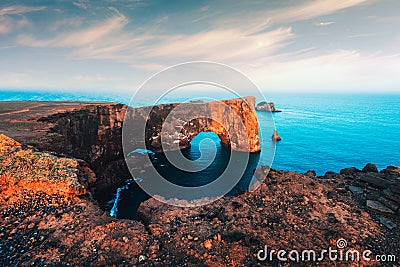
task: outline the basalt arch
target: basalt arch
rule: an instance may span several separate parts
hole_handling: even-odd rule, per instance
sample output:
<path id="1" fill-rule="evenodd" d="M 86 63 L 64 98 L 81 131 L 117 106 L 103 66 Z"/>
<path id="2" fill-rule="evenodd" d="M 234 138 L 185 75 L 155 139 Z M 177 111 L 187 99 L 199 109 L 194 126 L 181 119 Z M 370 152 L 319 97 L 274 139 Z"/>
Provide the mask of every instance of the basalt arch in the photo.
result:
<path id="1" fill-rule="evenodd" d="M 127 151 L 131 151 L 137 148 L 145 148 L 157 153 L 190 147 L 190 141 L 201 132 L 213 132 L 219 136 L 223 145 L 228 148 L 235 151 L 250 152 L 260 152 L 260 140 L 258 128 L 258 122 L 255 110 L 255 97 L 246 97 L 237 99 L 207 102 L 202 102 L 174 103 L 134 109 L 128 109 L 124 123 L 124 128 L 125 139 L 124 146 L 129 145 Z M 139 124 L 144 124 L 144 134 L 142 128 L 135 126 Z"/>

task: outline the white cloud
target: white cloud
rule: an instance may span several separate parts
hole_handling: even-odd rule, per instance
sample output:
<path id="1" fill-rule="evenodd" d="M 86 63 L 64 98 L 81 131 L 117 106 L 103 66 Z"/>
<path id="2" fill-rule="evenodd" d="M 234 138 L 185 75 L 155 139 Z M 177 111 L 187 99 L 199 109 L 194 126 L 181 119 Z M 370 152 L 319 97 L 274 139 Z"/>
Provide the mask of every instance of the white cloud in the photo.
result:
<path id="1" fill-rule="evenodd" d="M 13 18 L 6 16 L 0 16 L 0 34 L 4 34 L 12 32 L 14 29 L 18 29 L 29 26 L 32 24 L 24 17 L 20 18 Z"/>
<path id="2" fill-rule="evenodd" d="M 326 15 L 334 13 L 341 10 L 363 4 L 370 0 L 343 0 L 339 1 L 335 0 L 316 0 L 314 1 L 309 1 L 304 4 L 288 8 L 278 9 L 280 10 L 274 10 L 268 13 L 272 18 L 275 22 L 281 22 L 285 23 L 304 20 L 315 18 Z"/>
<path id="3" fill-rule="evenodd" d="M 94 75 L 77 75 L 73 77 L 74 80 L 79 81 L 87 82 L 98 81 L 112 81 L 121 80 L 121 78 L 105 76 L 103 75 L 98 74 Z"/>
<path id="4" fill-rule="evenodd" d="M 283 88 L 287 90 L 298 91 L 307 91 L 311 90 L 324 91 L 353 91 L 395 90 L 400 82 L 400 78 L 397 74 L 400 70 L 400 54 L 388 57 L 377 54 L 363 54 L 355 50 L 334 50 L 336 51 L 317 54 L 319 51 L 312 51 L 312 54 L 307 53 L 294 59 L 289 56 L 284 56 L 273 59 L 269 65 L 258 65 L 257 68 L 247 69 L 247 73 L 251 73 L 252 78 L 267 91 L 276 88 Z"/>
<path id="5" fill-rule="evenodd" d="M 82 30 L 64 33 L 56 36 L 54 38 L 42 40 L 37 39 L 31 35 L 20 35 L 18 39 L 18 44 L 26 46 L 37 47 L 75 47 L 92 44 L 113 33 L 120 30 L 128 23 L 128 19 L 124 16 L 115 16 L 102 22 L 95 26 Z"/>
<path id="6" fill-rule="evenodd" d="M 15 18 L 9 15 L 22 15 L 29 12 L 33 12 L 43 10 L 47 7 L 38 7 L 16 6 L 8 6 L 10 7 L 1 8 L 0 11 L 0 34 L 4 34 L 12 32 L 14 29 L 19 28 L 25 27 L 30 25 L 30 22 L 24 17 Z"/>
<path id="7" fill-rule="evenodd" d="M 78 7 L 86 10 L 87 9 L 90 7 L 89 0 L 78 0 L 80 1 L 73 2 L 73 6 L 74 5 Z"/>
<path id="8" fill-rule="evenodd" d="M 331 25 L 335 23 L 336 22 L 330 21 L 320 21 L 322 22 L 317 22 L 313 24 L 316 26 L 322 27 Z"/>
<path id="9" fill-rule="evenodd" d="M 205 5 L 207 6 L 204 6 L 200 8 L 200 12 L 204 12 L 209 10 L 210 6 L 209 5 Z"/>
<path id="10" fill-rule="evenodd" d="M 38 11 L 46 9 L 46 7 L 42 6 L 35 7 L 21 6 L 8 6 L 10 7 L 1 8 L 0 11 L 0 16 L 5 15 L 15 15 L 22 14 L 30 12 Z"/>

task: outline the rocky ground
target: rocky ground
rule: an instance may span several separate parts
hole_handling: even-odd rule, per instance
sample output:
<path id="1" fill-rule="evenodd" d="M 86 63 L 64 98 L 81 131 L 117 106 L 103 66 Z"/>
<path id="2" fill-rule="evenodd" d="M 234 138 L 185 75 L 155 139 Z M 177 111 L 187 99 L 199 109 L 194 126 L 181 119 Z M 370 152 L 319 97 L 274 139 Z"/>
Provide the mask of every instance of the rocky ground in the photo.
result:
<path id="1" fill-rule="evenodd" d="M 21 145 L 4 135 L 0 135 L 0 266 L 193 266 L 236 266 L 285 265 L 277 260 L 275 253 L 272 261 L 261 262 L 257 258 L 257 252 L 265 246 L 276 251 L 280 249 L 291 250 L 313 249 L 317 251 L 336 246 L 336 241 L 344 238 L 347 242 L 347 248 L 372 251 L 373 255 L 382 254 L 396 254 L 396 262 L 381 264 L 385 266 L 398 266 L 400 254 L 399 174 L 400 168 L 389 167 L 379 172 L 371 163 L 361 170 L 353 168 L 345 169 L 338 173 L 329 172 L 321 177 L 316 177 L 314 172 L 301 173 L 274 170 L 258 169 L 256 175 L 261 178 L 267 176 L 255 192 L 244 192 L 233 197 L 221 199 L 209 205 L 195 208 L 179 208 L 163 204 L 153 199 L 146 200 L 138 210 L 140 221 L 116 220 L 101 210 L 91 196 L 90 184 L 96 182 L 93 174 L 84 163 L 74 159 L 62 158 Z M 348 265 L 348 262 L 326 260 L 318 265 Z M 290 265 L 316 265 L 316 262 L 303 262 Z M 378 265 L 378 262 L 364 262 L 363 265 Z"/>

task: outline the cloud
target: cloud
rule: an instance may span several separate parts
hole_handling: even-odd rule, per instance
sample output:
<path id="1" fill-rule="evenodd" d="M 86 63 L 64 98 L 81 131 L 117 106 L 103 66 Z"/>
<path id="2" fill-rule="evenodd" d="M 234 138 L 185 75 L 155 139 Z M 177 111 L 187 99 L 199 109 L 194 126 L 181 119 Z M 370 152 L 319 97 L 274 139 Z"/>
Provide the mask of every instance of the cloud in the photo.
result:
<path id="1" fill-rule="evenodd" d="M 80 1 L 73 2 L 73 6 L 74 5 L 78 7 L 85 10 L 89 8 L 90 6 L 90 5 L 88 0 L 78 0 Z"/>
<path id="2" fill-rule="evenodd" d="M 0 34 L 4 34 L 12 32 L 14 29 L 18 29 L 29 26 L 32 24 L 24 17 L 20 18 L 12 18 L 8 16 L 0 16 Z"/>
<path id="3" fill-rule="evenodd" d="M 396 73 L 400 68 L 400 55 L 384 56 L 377 54 L 364 54 L 356 50 L 338 50 L 328 52 L 324 52 L 312 50 L 296 57 L 285 55 L 272 59 L 269 65 L 258 66 L 252 69 L 247 68 L 247 73 L 251 74 L 252 78 L 262 85 L 266 92 L 275 88 L 281 88 L 294 91 L 310 91 L 310 89 L 321 92 L 328 91 L 373 91 L 383 87 L 386 90 L 397 90 L 400 79 Z M 368 77 L 367 81 L 364 77 Z"/>
<path id="4" fill-rule="evenodd" d="M 12 32 L 15 28 L 20 28 L 31 25 L 30 24 L 30 23 L 25 17 L 19 18 L 14 18 L 10 15 L 22 15 L 26 13 L 43 10 L 47 7 L 42 6 L 36 7 L 32 7 L 17 5 L 19 6 L 13 6 L 5 7 L 0 9 L 0 34 L 4 34 Z"/>
<path id="5" fill-rule="evenodd" d="M 366 33 L 362 34 L 357 34 L 346 36 L 349 38 L 361 38 L 375 36 L 378 34 L 376 33 Z"/>
<path id="6" fill-rule="evenodd" d="M 359 5 L 368 2 L 368 0 L 344 0 L 340 1 L 334 0 L 317 0 L 313 1 L 309 1 L 304 4 L 292 7 L 275 10 L 269 12 L 268 15 L 271 16 L 274 22 L 281 22 L 286 23 L 310 19 L 334 13 L 338 11 Z"/>
<path id="7" fill-rule="evenodd" d="M 317 22 L 313 24 L 316 26 L 322 27 L 331 25 L 335 23 L 336 22 L 330 21 L 326 21 L 326 22 L 324 21 L 320 21 L 322 22 Z"/>
<path id="8" fill-rule="evenodd" d="M 103 75 L 98 74 L 96 75 L 77 75 L 73 77 L 74 80 L 79 81 L 87 82 L 98 81 L 112 81 L 121 80 L 121 78 L 105 76 Z"/>
<path id="9" fill-rule="evenodd" d="M 25 13 L 38 11 L 46 9 L 47 8 L 43 6 L 33 7 L 24 6 L 18 5 L 20 6 L 11 6 L 0 9 L 0 16 L 7 15 L 16 15 L 23 14 Z"/>
<path id="10" fill-rule="evenodd" d="M 207 5 L 202 7 L 201 7 L 199 11 L 202 12 L 208 11 L 210 7 L 211 6 Z"/>
<path id="11" fill-rule="evenodd" d="M 19 35 L 18 40 L 19 45 L 35 47 L 77 47 L 92 44 L 111 34 L 116 32 L 120 30 L 129 22 L 127 18 L 123 15 L 119 15 L 106 20 L 96 25 L 83 30 L 69 32 L 58 35 L 50 39 L 44 39 L 40 40 L 31 35 Z"/>

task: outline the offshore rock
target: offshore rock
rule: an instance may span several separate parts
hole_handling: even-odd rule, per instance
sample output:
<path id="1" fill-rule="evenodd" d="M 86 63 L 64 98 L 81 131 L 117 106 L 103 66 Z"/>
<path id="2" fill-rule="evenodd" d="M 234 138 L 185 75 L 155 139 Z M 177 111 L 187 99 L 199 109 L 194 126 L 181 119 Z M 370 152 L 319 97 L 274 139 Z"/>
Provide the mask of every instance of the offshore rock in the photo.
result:
<path id="1" fill-rule="evenodd" d="M 278 134 L 277 130 L 274 130 L 274 132 L 272 136 L 272 140 L 275 141 L 281 141 L 282 140 L 280 136 Z"/>
<path id="2" fill-rule="evenodd" d="M 261 102 L 257 104 L 256 109 L 257 111 L 274 112 L 280 112 L 282 111 L 275 108 L 275 104 L 272 102 Z"/>

